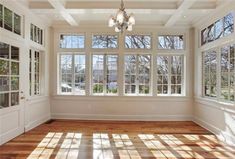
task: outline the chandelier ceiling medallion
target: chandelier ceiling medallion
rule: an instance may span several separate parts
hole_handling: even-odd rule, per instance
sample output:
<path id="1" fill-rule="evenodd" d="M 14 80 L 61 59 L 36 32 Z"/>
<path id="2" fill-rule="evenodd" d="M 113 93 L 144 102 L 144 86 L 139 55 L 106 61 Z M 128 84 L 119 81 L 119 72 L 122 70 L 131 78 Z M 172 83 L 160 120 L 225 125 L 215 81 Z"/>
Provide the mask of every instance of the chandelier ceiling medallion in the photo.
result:
<path id="1" fill-rule="evenodd" d="M 128 14 L 126 13 L 123 0 L 121 0 L 121 6 L 118 11 L 116 15 L 116 16 L 115 18 L 112 14 L 109 20 L 109 27 L 115 27 L 115 32 L 121 32 L 121 34 L 124 30 L 124 29 L 128 31 L 132 31 L 132 26 L 135 25 L 135 20 L 134 15 L 132 12 L 130 15 L 126 15 Z"/>

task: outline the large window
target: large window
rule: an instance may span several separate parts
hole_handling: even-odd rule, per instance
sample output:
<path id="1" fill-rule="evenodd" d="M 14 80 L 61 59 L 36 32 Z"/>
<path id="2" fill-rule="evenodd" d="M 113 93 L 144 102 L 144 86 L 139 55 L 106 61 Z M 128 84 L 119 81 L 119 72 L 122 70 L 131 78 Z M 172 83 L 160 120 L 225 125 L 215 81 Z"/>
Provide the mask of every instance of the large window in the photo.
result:
<path id="1" fill-rule="evenodd" d="M 29 52 L 29 95 L 31 96 L 40 95 L 41 93 L 41 68 L 41 55 L 39 51 L 32 49 L 30 49 Z"/>
<path id="2" fill-rule="evenodd" d="M 64 94 L 68 94 L 85 95 L 85 79 L 86 59 L 85 55 L 81 54 L 61 54 L 60 57 L 60 93 Z"/>
<path id="3" fill-rule="evenodd" d="M 42 45 L 43 43 L 43 30 L 33 24 L 31 24 L 30 27 L 30 39 L 35 42 Z"/>
<path id="4" fill-rule="evenodd" d="M 60 48 L 71 49 L 83 49 L 85 45 L 84 46 L 85 40 L 85 36 L 83 35 L 79 35 L 73 34 L 75 35 L 65 34 L 61 34 L 60 37 Z"/>
<path id="5" fill-rule="evenodd" d="M 151 56 L 149 55 L 125 55 L 125 68 L 124 72 L 125 76 L 124 78 L 125 84 L 125 94 L 128 95 L 150 95 L 150 89 L 151 69 Z"/>
<path id="6" fill-rule="evenodd" d="M 0 5 L 0 27 L 3 27 L 5 29 L 15 33 L 19 35 L 21 35 L 21 16 L 20 16 L 9 9 L 5 7 L 1 4 Z"/>
<path id="7" fill-rule="evenodd" d="M 4 43 L 0 43 L 0 109 L 3 108 L 11 106 L 14 106 L 19 104 L 19 48 L 14 46 L 10 46 L 10 45 Z"/>
<path id="8" fill-rule="evenodd" d="M 93 94 L 96 95 L 117 95 L 118 91 L 118 81 L 117 83 L 118 77 L 118 56 L 116 55 L 93 55 L 92 58 L 92 86 Z"/>
<path id="9" fill-rule="evenodd" d="M 168 95 L 173 94 L 177 95 L 182 95 L 183 77 L 183 56 L 171 55 L 173 56 L 157 56 L 157 74 L 156 72 L 157 78 L 157 94 L 164 95 Z"/>
<path id="10" fill-rule="evenodd" d="M 221 19 L 220 19 L 214 23 L 207 27 L 201 31 L 201 45 L 203 45 L 207 43 L 211 42 L 225 36 L 232 34 L 234 31 L 234 12 L 232 12 L 230 13 Z"/>
<path id="11" fill-rule="evenodd" d="M 92 38 L 92 48 L 97 49 L 103 49 L 112 48 L 110 49 L 114 48 L 118 48 L 118 36 L 116 35 L 93 35 Z"/>
<path id="12" fill-rule="evenodd" d="M 158 36 L 158 49 L 176 50 L 180 50 L 184 49 L 184 42 L 183 35 L 162 35 Z"/>
<path id="13" fill-rule="evenodd" d="M 130 49 L 151 49 L 151 36 L 149 35 L 128 35 L 126 36 L 125 37 L 125 48 Z"/>
<path id="14" fill-rule="evenodd" d="M 234 74 L 235 66 L 235 57 L 234 59 L 235 54 L 234 49 L 235 49 L 235 45 L 228 45 L 223 47 L 217 48 L 215 48 L 209 51 L 205 51 L 203 54 L 203 89 L 204 91 L 203 96 L 213 98 L 222 101 L 234 101 L 234 78 L 235 72 Z"/>

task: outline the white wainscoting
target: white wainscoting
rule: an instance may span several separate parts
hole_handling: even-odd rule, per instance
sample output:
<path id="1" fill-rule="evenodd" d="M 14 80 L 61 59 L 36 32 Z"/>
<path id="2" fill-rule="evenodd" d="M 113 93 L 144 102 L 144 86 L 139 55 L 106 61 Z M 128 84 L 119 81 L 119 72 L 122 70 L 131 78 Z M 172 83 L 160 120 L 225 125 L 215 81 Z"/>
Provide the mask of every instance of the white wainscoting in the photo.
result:
<path id="1" fill-rule="evenodd" d="M 230 145 L 235 145 L 235 109 L 234 105 L 227 105 L 210 101 L 208 101 L 204 99 L 196 99 L 195 103 L 194 112 L 194 119 L 193 121 L 197 123 L 201 126 L 207 129 L 217 135 L 219 139 L 229 144 Z"/>
<path id="2" fill-rule="evenodd" d="M 192 121 L 192 99 L 185 97 L 176 97 L 166 98 L 162 97 L 157 98 L 147 97 L 84 97 L 60 96 L 56 96 L 51 99 L 51 111 L 53 119 L 73 119 L 96 120 L 123 120 L 146 121 Z"/>

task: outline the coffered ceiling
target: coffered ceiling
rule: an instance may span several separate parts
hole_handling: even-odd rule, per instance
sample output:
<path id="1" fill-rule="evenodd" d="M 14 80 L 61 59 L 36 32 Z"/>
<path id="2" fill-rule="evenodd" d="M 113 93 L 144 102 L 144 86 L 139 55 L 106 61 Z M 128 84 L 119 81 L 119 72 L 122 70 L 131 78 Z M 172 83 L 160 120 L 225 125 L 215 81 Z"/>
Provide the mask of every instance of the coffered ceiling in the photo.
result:
<path id="1" fill-rule="evenodd" d="M 125 6 L 128 13 L 134 13 L 136 21 L 136 25 L 156 25 L 168 27 L 175 26 L 189 26 L 195 23 L 200 19 L 205 16 L 209 13 L 231 1 L 232 0 L 124 0 Z M 49 21 L 54 25 L 64 25 L 79 26 L 92 24 L 101 25 L 107 25 L 108 20 L 111 14 L 115 14 L 120 5 L 120 0 L 20 0 L 23 5 L 25 5 L 37 15 L 40 17 Z"/>

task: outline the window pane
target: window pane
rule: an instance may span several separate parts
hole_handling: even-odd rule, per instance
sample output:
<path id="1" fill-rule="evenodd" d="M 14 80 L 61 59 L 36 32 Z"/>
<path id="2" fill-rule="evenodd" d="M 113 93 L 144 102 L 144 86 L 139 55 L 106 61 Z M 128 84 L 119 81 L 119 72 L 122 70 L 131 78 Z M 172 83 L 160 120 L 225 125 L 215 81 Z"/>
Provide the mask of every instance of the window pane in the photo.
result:
<path id="1" fill-rule="evenodd" d="M 12 19 L 13 21 L 12 17 L 12 13 L 13 15 L 12 11 L 5 7 L 4 8 L 4 28 L 10 31 L 12 31 L 12 29 L 13 25 L 12 27 L 13 24 Z"/>
<path id="2" fill-rule="evenodd" d="M 125 94 L 135 94 L 136 92 L 136 86 L 137 70 L 137 56 L 135 55 L 125 55 Z"/>
<path id="3" fill-rule="evenodd" d="M 0 59 L 0 75 L 9 75 L 9 62 L 5 60 Z"/>
<path id="4" fill-rule="evenodd" d="M 230 34 L 234 32 L 234 13 L 230 13 L 224 17 L 224 32 L 225 36 Z"/>
<path id="5" fill-rule="evenodd" d="M 0 92 L 9 91 L 9 77 L 6 77 L 0 76 Z"/>
<path id="6" fill-rule="evenodd" d="M 223 19 L 218 20 L 215 24 L 215 39 L 219 39 L 219 38 L 223 37 L 223 32 L 224 34 L 223 29 Z"/>
<path id="7" fill-rule="evenodd" d="M 139 66 L 138 70 L 139 82 L 139 94 L 149 94 L 150 92 L 150 81 L 151 73 L 150 75 L 151 70 L 150 69 L 151 63 L 151 59 L 150 55 L 139 55 L 138 57 L 139 63 L 138 68 Z"/>
<path id="8" fill-rule="evenodd" d="M 30 26 L 30 38 L 33 42 L 34 40 L 34 25 L 32 23 Z"/>
<path id="9" fill-rule="evenodd" d="M 204 63 L 203 67 L 204 73 L 204 95 L 210 97 L 216 97 L 217 92 L 216 88 L 217 86 L 216 82 L 217 78 L 216 79 L 217 68 L 216 70 L 217 61 L 216 52 L 214 51 L 209 51 L 204 53 Z M 207 66 L 208 70 L 208 72 L 205 72 Z"/>
<path id="10" fill-rule="evenodd" d="M 3 25 L 3 7 L 0 3 L 0 27 L 4 26 Z"/>
<path id="11" fill-rule="evenodd" d="M 60 48 L 72 48 L 70 49 L 79 48 L 84 48 L 85 36 L 83 35 L 69 35 L 64 34 L 60 35 Z"/>
<path id="12" fill-rule="evenodd" d="M 10 59 L 9 58 L 9 45 L 4 43 L 1 43 L 0 41 L 0 58 Z"/>
<path id="13" fill-rule="evenodd" d="M 92 65 L 93 64 L 92 68 L 93 78 L 93 94 L 100 94 L 105 92 L 103 92 L 104 82 L 104 55 L 93 55 L 93 61 Z"/>
<path id="14" fill-rule="evenodd" d="M 19 105 L 19 92 L 14 92 L 12 93 L 11 94 L 11 106 Z"/>
<path id="15" fill-rule="evenodd" d="M 19 75 L 19 63 L 17 62 L 11 62 L 11 75 Z"/>
<path id="16" fill-rule="evenodd" d="M 72 92 L 72 55 L 61 55 L 60 59 L 61 69 L 62 80 L 61 81 L 61 92 L 64 93 L 68 92 Z"/>
<path id="17" fill-rule="evenodd" d="M 210 42 L 214 40 L 214 32 L 215 32 L 214 28 L 214 24 L 213 24 L 209 26 L 208 29 L 207 42 Z"/>
<path id="18" fill-rule="evenodd" d="M 85 62 L 85 55 L 74 55 L 75 62 L 74 63 L 74 69 L 75 73 L 74 71 L 75 79 L 75 86 L 74 93 L 77 94 L 81 95 L 85 95 L 85 65 L 86 67 Z"/>
<path id="19" fill-rule="evenodd" d="M 19 61 L 19 48 L 17 47 L 11 46 L 11 58 L 12 60 L 16 60 Z"/>
<path id="20" fill-rule="evenodd" d="M 14 15 L 14 31 L 15 33 L 20 35 L 21 33 L 21 17 L 19 15 L 15 14 Z"/>
<path id="21" fill-rule="evenodd" d="M 107 68 L 106 77 L 107 75 L 106 80 L 106 93 L 109 94 L 117 94 L 118 90 L 117 91 L 118 87 L 117 82 L 118 75 L 117 73 L 118 60 L 118 56 L 116 55 L 107 55 L 106 58 L 106 66 Z"/>
<path id="22" fill-rule="evenodd" d="M 118 36 L 116 35 L 93 35 L 92 38 L 92 48 L 104 49 L 107 48 L 117 48 L 118 46 Z"/>
<path id="23" fill-rule="evenodd" d="M 0 93 L 0 109 L 7 107 L 9 107 L 9 93 Z"/>
<path id="24" fill-rule="evenodd" d="M 203 45 L 207 43 L 208 29 L 206 28 L 202 30 L 201 33 L 201 45 Z"/>
<path id="25" fill-rule="evenodd" d="M 171 49 L 173 50 L 184 49 L 184 44 L 183 35 L 169 36 L 164 35 L 162 36 L 158 36 L 158 48 L 161 49 Z"/>
<path id="26" fill-rule="evenodd" d="M 125 48 L 136 49 L 151 49 L 151 36 L 149 35 L 127 35 L 129 36 L 125 36 Z"/>
<path id="27" fill-rule="evenodd" d="M 11 77 L 11 90 L 19 90 L 19 77 Z"/>

